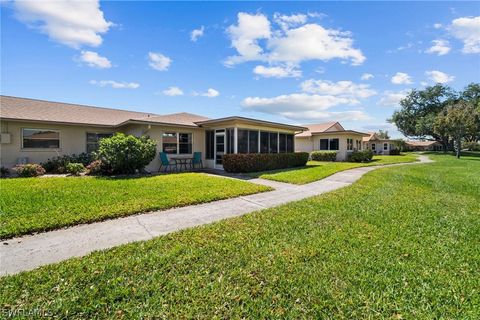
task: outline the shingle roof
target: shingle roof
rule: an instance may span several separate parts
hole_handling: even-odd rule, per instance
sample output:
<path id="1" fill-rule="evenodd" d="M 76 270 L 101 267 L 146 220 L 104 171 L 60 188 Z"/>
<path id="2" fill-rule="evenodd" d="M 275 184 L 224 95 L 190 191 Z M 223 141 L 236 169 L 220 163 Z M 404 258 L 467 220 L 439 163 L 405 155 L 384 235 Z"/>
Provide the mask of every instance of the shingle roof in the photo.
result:
<path id="1" fill-rule="evenodd" d="M 4 119 L 10 119 L 30 121 L 39 121 L 89 125 L 110 126 L 116 126 L 131 121 L 142 121 L 154 123 L 160 123 L 193 126 L 197 126 L 194 122 L 207 120 L 208 118 L 201 116 L 188 113 L 177 113 L 164 115 L 107 108 L 96 107 L 83 105 L 56 102 L 8 96 L 0 96 L 0 117 Z"/>
<path id="2" fill-rule="evenodd" d="M 432 145 L 438 143 L 438 141 L 406 141 L 406 144 L 410 146 L 427 146 L 427 147 Z"/>
<path id="3" fill-rule="evenodd" d="M 296 137 L 309 137 L 313 134 L 311 133 L 316 133 L 323 132 L 327 130 L 337 123 L 338 122 L 330 122 L 326 123 L 314 124 L 309 124 L 303 125 L 301 126 L 308 128 L 309 130 L 310 131 L 305 131 L 296 135 Z"/>
<path id="4" fill-rule="evenodd" d="M 367 142 L 371 140 L 371 139 L 375 137 L 376 133 L 374 132 L 370 132 L 366 133 L 370 136 L 366 137 L 363 137 L 362 140 L 363 142 Z"/>

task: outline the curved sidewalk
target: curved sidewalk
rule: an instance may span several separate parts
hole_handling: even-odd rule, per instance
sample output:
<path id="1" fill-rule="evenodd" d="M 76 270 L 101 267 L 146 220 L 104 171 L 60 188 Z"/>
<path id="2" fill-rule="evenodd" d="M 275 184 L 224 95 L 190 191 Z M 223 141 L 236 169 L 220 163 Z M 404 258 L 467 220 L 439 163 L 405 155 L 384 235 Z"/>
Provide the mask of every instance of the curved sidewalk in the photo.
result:
<path id="1" fill-rule="evenodd" d="M 366 173 L 379 168 L 402 165 L 407 165 L 434 162 L 425 156 L 419 154 L 419 162 L 397 164 L 356 168 L 336 173 L 324 179 L 304 185 L 295 185 L 260 179 L 253 179 L 248 181 L 273 187 L 273 191 L 197 205 L 178 208 L 162 211 L 153 212 L 90 224 L 86 224 L 44 233 L 5 240 L 0 248 L 0 276 L 31 270 L 40 266 L 57 262 L 73 257 L 78 257 L 86 255 L 92 251 L 105 249 L 136 241 L 146 240 L 183 229 L 210 223 L 232 217 L 243 215 L 261 209 L 268 208 L 332 191 L 352 184 Z"/>

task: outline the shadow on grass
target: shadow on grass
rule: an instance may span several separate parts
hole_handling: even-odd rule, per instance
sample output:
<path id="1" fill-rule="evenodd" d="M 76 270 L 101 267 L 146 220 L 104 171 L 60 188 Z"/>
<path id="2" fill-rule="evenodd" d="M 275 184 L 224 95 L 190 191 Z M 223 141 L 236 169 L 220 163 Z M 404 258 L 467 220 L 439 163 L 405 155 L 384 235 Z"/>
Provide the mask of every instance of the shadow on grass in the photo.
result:
<path id="1" fill-rule="evenodd" d="M 480 161 L 480 152 L 470 151 L 462 151 L 460 155 L 460 159 L 462 159 L 472 161 Z M 454 152 L 444 152 L 446 153 L 439 151 L 437 152 L 433 151 L 427 151 L 422 153 L 422 154 L 427 155 L 445 155 L 449 156 L 456 157 L 456 153 Z M 464 157 L 468 157 L 469 158 L 464 158 Z"/>

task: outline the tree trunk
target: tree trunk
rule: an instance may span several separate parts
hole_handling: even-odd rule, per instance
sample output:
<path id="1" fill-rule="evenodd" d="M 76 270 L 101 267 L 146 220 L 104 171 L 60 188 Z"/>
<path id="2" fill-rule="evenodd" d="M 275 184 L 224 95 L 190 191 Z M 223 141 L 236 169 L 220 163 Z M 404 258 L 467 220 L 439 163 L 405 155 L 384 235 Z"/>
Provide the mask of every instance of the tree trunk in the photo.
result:
<path id="1" fill-rule="evenodd" d="M 457 143 L 456 157 L 459 158 L 460 158 L 461 146 L 461 138 L 457 138 L 456 145 Z"/>

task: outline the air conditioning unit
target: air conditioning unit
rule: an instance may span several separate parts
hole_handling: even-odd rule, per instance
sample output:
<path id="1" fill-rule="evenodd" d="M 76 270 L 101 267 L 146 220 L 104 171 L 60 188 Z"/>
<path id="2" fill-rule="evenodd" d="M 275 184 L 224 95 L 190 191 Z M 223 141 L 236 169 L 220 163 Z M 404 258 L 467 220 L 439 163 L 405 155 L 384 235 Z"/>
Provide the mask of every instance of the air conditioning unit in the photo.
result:
<path id="1" fill-rule="evenodd" d="M 0 133 L 0 143 L 3 144 L 7 144 L 11 143 L 11 134 L 9 133 Z"/>

